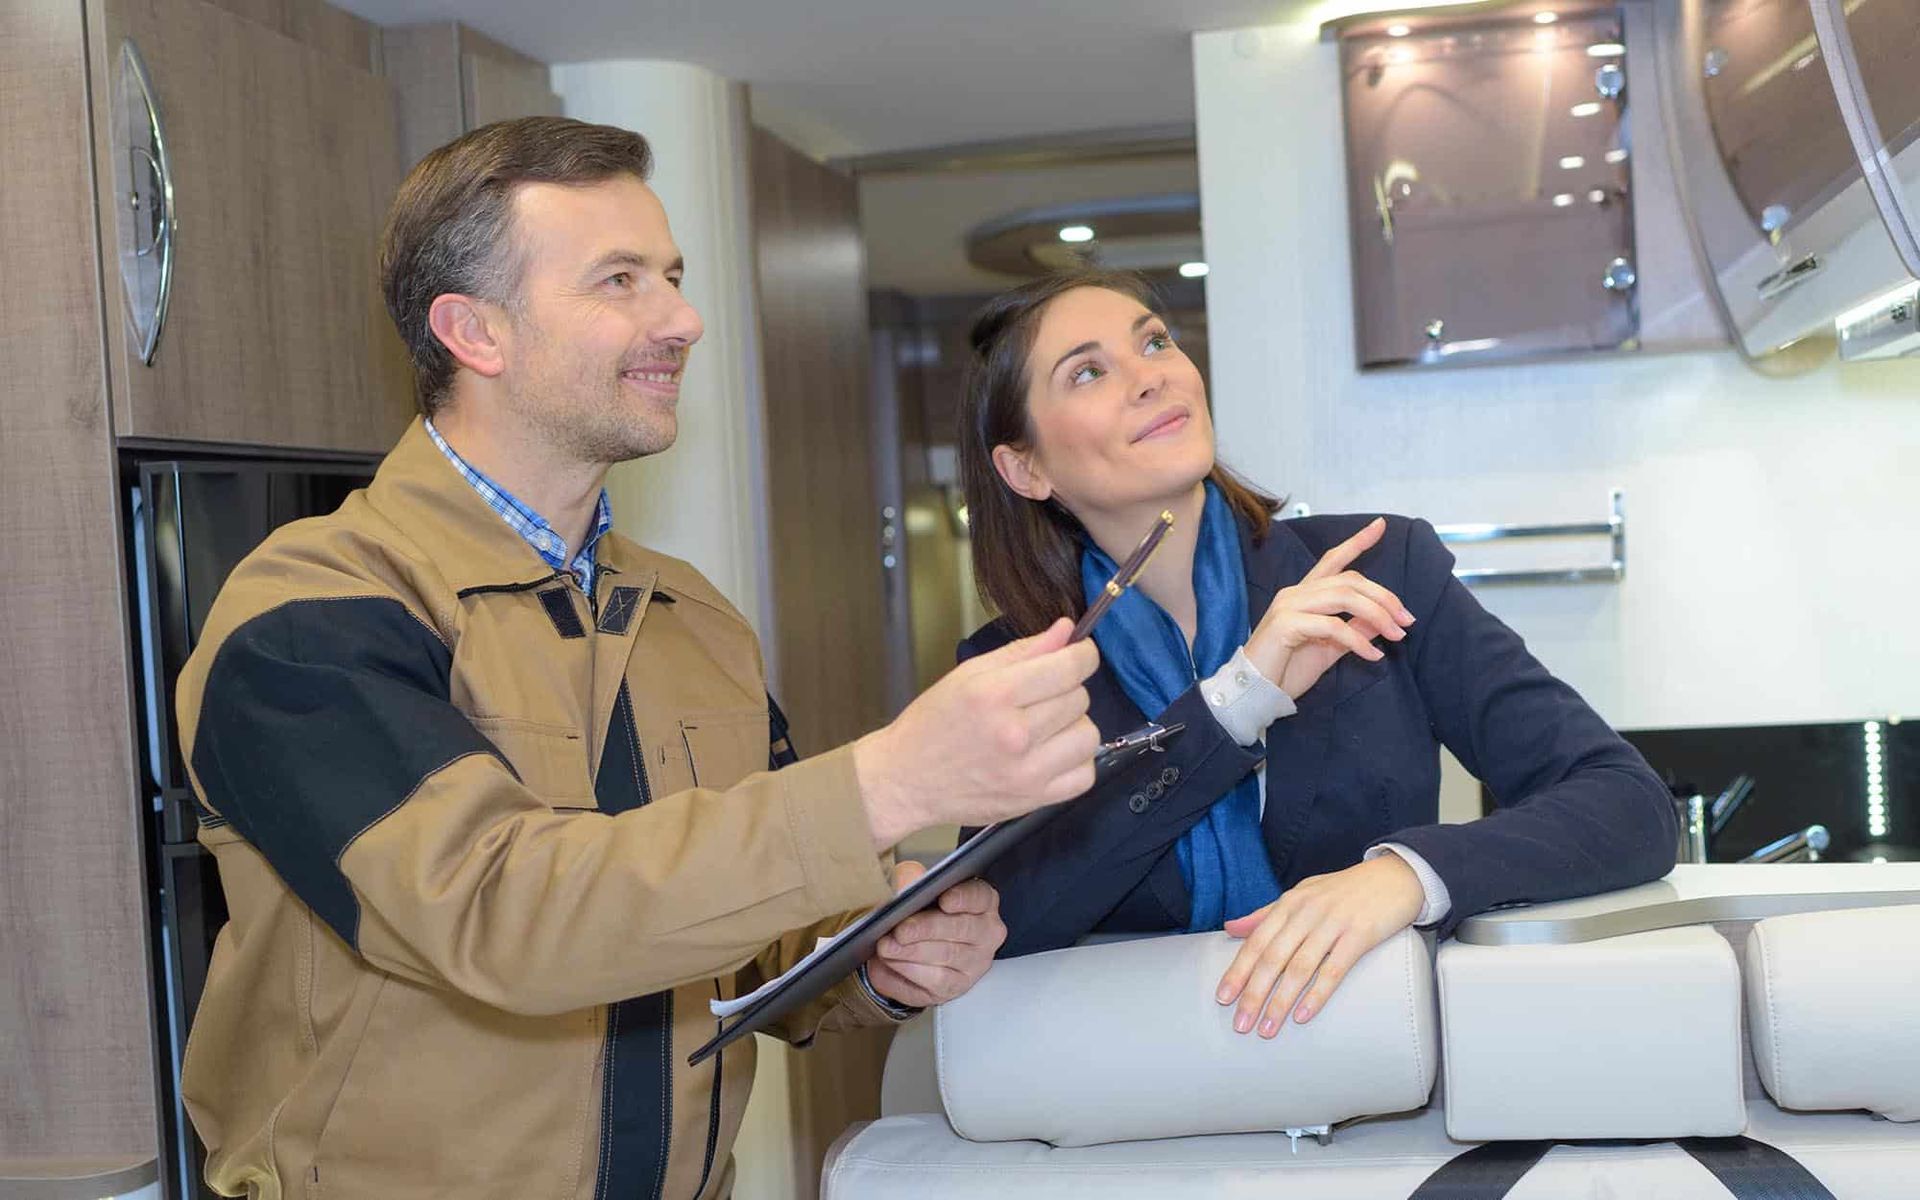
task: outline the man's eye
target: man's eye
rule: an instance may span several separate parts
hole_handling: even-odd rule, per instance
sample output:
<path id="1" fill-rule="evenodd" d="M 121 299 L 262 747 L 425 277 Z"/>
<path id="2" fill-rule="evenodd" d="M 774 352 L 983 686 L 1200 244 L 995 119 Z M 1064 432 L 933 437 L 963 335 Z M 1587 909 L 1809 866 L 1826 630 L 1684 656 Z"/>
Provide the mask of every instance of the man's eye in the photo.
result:
<path id="1" fill-rule="evenodd" d="M 628 286 L 632 281 L 632 274 L 629 272 L 619 272 L 609 277 L 605 282 L 623 287 Z"/>
<path id="2" fill-rule="evenodd" d="M 679 275 L 669 275 L 667 278 L 669 283 L 677 290 L 682 289 L 683 277 Z"/>

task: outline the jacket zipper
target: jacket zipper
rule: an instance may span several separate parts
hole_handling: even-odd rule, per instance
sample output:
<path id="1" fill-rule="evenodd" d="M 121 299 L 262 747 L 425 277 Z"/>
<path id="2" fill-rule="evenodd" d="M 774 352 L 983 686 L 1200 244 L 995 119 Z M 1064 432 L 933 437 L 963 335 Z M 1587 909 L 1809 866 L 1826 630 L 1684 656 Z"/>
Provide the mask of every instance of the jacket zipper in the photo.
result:
<path id="1" fill-rule="evenodd" d="M 717 1145 L 722 1103 L 722 1088 L 724 1061 L 724 1049 L 714 1055 L 713 1080 L 710 1097 L 709 1128 L 702 1172 L 695 1196 L 703 1195 L 709 1182 L 717 1153 Z M 720 982 L 716 978 L 714 986 L 716 1000 L 723 998 Z M 721 1029 L 722 1023 L 716 1020 L 716 1032 Z"/>

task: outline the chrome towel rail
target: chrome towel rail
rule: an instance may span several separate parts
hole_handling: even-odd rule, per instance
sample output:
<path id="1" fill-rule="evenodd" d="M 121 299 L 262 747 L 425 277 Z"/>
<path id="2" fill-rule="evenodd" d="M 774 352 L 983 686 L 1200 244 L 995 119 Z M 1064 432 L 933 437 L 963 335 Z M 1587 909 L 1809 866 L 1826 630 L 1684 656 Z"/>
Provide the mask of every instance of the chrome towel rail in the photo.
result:
<path id="1" fill-rule="evenodd" d="M 1624 490 L 1616 488 L 1609 490 L 1609 516 L 1603 522 L 1531 525 L 1467 524 L 1440 525 L 1435 527 L 1443 543 L 1458 544 L 1522 538 L 1608 537 L 1611 551 L 1609 564 L 1568 568 L 1455 568 L 1454 576 L 1469 584 L 1508 584 L 1618 582 L 1624 577 L 1626 565 Z"/>

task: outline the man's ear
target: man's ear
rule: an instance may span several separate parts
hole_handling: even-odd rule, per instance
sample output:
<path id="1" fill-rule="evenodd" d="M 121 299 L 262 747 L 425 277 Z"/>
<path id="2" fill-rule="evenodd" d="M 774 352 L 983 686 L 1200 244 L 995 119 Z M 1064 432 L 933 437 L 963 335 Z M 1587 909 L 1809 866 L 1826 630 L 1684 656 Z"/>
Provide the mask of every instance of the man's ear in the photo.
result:
<path id="1" fill-rule="evenodd" d="M 1001 479 L 1015 493 L 1033 501 L 1043 502 L 1052 496 L 1053 488 L 1032 461 L 1031 452 L 1017 450 L 1005 443 L 994 447 L 991 453 L 992 462 Z"/>
<path id="2" fill-rule="evenodd" d="M 484 377 L 496 377 L 505 370 L 506 362 L 500 333 L 501 309 L 468 296 L 444 292 L 433 300 L 429 313 L 429 329 L 460 365 Z"/>

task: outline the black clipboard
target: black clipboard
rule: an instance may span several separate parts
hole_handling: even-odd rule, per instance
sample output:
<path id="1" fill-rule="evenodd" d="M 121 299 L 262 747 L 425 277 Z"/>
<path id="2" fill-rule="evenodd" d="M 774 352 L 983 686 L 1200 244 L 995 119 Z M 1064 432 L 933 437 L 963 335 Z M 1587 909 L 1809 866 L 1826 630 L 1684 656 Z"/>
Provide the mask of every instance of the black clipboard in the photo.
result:
<path id="1" fill-rule="evenodd" d="M 879 940 L 908 917 L 932 905 L 945 890 L 973 878 L 1008 849 L 1028 837 L 1080 799 L 1076 798 L 980 830 L 924 875 L 889 900 L 847 927 L 823 954 L 786 975 L 733 1016 L 733 1022 L 691 1054 L 688 1065 L 698 1065 L 728 1045 L 812 1001 L 849 976 L 872 955 Z M 1148 751 L 1159 751 L 1185 727 L 1149 725 L 1108 745 L 1097 760 L 1097 788 Z"/>

